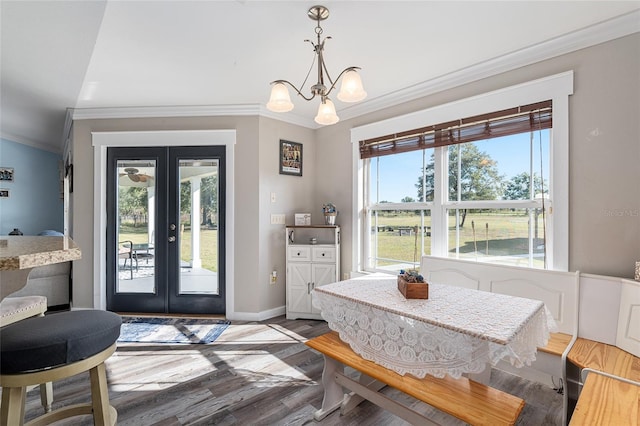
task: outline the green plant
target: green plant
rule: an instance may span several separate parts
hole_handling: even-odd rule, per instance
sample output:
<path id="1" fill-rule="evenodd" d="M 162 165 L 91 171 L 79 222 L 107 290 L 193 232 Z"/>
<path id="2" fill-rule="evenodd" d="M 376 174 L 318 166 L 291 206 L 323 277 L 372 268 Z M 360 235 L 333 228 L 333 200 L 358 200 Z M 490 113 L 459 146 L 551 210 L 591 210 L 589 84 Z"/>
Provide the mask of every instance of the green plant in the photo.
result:
<path id="1" fill-rule="evenodd" d="M 403 278 L 406 282 L 411 283 L 423 283 L 425 282 L 423 276 L 418 273 L 418 271 L 414 270 L 400 270 L 400 272 L 399 276 Z"/>

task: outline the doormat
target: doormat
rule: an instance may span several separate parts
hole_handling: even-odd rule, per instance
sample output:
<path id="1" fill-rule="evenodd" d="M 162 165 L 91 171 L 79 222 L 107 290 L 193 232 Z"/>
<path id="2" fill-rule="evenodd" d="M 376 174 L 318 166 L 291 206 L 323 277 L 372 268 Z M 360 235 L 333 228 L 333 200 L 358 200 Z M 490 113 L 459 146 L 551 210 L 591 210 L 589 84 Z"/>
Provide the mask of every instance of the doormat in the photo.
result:
<path id="1" fill-rule="evenodd" d="M 137 343 L 158 343 L 181 344 L 206 344 L 214 342 L 224 331 L 230 325 L 230 321 L 213 319 L 183 318 L 122 317 L 121 333 L 118 342 Z"/>

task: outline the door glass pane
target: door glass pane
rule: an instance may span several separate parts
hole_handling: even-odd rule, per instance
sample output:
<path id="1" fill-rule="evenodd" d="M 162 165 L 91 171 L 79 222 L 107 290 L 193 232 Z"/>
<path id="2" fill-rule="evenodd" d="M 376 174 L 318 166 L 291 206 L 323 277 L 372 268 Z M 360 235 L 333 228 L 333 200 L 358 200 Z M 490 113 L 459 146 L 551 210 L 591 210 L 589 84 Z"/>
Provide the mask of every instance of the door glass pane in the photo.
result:
<path id="1" fill-rule="evenodd" d="M 118 182 L 117 207 L 118 216 L 117 225 L 117 249 L 118 269 L 116 291 L 120 293 L 156 293 L 154 251 L 155 243 L 154 230 L 155 222 L 156 164 L 156 160 L 119 160 L 117 164 Z"/>
<path id="2" fill-rule="evenodd" d="M 179 229 L 180 255 L 179 294 L 219 294 L 218 275 L 218 176 L 219 163 L 217 159 L 180 159 L 179 164 L 180 200 L 180 220 Z"/>

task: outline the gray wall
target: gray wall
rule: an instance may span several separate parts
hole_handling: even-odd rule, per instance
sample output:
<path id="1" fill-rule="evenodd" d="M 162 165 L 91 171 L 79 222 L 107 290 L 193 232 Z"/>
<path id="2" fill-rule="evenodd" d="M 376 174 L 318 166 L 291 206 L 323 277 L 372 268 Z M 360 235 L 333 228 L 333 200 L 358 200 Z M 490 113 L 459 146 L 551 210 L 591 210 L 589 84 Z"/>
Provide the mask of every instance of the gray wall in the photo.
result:
<path id="1" fill-rule="evenodd" d="M 623 38 L 521 68 L 367 115 L 316 130 L 312 130 L 266 118 L 252 117 L 220 117 L 84 120 L 74 122 L 73 143 L 75 186 L 73 197 L 73 237 L 83 250 L 83 259 L 74 265 L 74 303 L 76 307 L 91 307 L 93 303 L 93 150 L 91 144 L 91 131 L 177 130 L 196 129 L 237 129 L 237 141 L 235 152 L 235 283 L 235 311 L 263 315 L 277 312 L 285 303 L 285 262 L 283 225 L 270 225 L 271 213 L 286 213 L 288 223 L 292 223 L 294 212 L 311 212 L 313 223 L 321 223 L 320 209 L 323 203 L 333 201 L 341 212 L 337 221 L 342 227 L 342 273 L 351 271 L 352 157 L 350 134 L 351 128 L 574 69 L 575 92 L 570 99 L 570 254 L 570 270 L 632 278 L 634 262 L 640 259 L 640 71 L 640 33 Z M 299 142 L 304 144 L 303 177 L 279 175 L 277 159 L 279 138 Z M 269 273 L 275 269 L 278 273 L 278 283 L 269 285 Z M 276 203 L 270 201 L 270 192 L 276 192 Z"/>
<path id="2" fill-rule="evenodd" d="M 317 193 L 320 198 L 329 193 L 341 209 L 341 224 L 343 228 L 343 242 L 342 271 L 351 269 L 351 225 L 352 194 L 343 183 L 351 178 L 351 156 L 350 129 L 363 125 L 574 69 L 574 95 L 570 97 L 570 178 L 569 259 L 570 269 L 597 274 L 627 277 L 633 277 L 634 266 L 640 257 L 640 33 L 632 35 L 478 81 L 378 112 L 317 130 L 317 169 L 332 169 L 334 173 L 317 180 Z"/>
<path id="3" fill-rule="evenodd" d="M 73 123 L 73 150 L 75 183 L 72 216 L 73 238 L 82 249 L 83 255 L 82 259 L 74 263 L 74 281 L 73 298 L 75 307 L 93 307 L 93 275 L 94 271 L 93 250 L 94 215 L 93 208 L 94 190 L 93 150 L 91 132 L 110 131 L 179 130 L 214 129 L 235 129 L 237 140 L 235 147 L 235 239 L 234 244 L 235 282 L 227 284 L 235 286 L 235 312 L 258 314 L 283 307 L 285 303 L 285 282 L 284 225 L 270 225 L 270 213 L 286 213 L 288 223 L 293 222 L 293 214 L 297 211 L 311 211 L 314 207 L 314 160 L 313 131 L 299 127 L 264 118 L 252 117 L 199 117 L 195 118 L 163 118 L 80 120 Z M 279 174 L 278 153 L 280 138 L 303 143 L 304 166 L 302 178 Z M 274 268 L 280 277 L 275 285 L 269 284 L 269 275 Z M 276 192 L 278 202 L 270 203 L 270 192 Z"/>

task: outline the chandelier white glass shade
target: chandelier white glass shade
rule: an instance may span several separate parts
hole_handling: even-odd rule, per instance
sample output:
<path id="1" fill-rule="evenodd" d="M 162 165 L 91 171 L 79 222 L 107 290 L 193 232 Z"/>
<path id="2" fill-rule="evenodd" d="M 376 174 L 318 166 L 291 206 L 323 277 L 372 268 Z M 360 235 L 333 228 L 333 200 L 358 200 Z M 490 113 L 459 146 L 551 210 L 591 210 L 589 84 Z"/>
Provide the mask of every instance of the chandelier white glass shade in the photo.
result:
<path id="1" fill-rule="evenodd" d="M 317 39 L 315 43 L 310 40 L 305 40 L 313 45 L 315 53 L 314 61 L 300 89 L 286 80 L 276 80 L 272 82 L 272 88 L 269 101 L 266 105 L 269 110 L 276 112 L 287 112 L 293 109 L 294 105 L 291 101 L 287 86 L 291 87 L 299 96 L 308 101 L 313 100 L 317 95 L 321 100 L 315 122 L 322 125 L 331 125 L 339 121 L 333 102 L 329 99 L 329 95 L 336 86 L 337 82 L 342 78 L 342 82 L 337 97 L 341 102 L 357 102 L 366 98 L 367 94 L 364 90 L 360 76 L 357 71 L 361 68 L 353 66 L 344 69 L 335 80 L 331 79 L 323 58 L 323 54 L 325 41 L 332 38 L 328 36 L 321 40 L 322 29 L 319 22 L 328 18 L 329 12 L 325 6 L 313 6 L 308 12 L 309 18 L 315 20 L 317 24 L 315 31 Z M 301 92 L 314 66 L 317 62 L 317 82 L 310 87 L 311 96 L 306 96 Z M 325 86 L 325 77 L 330 87 Z"/>

